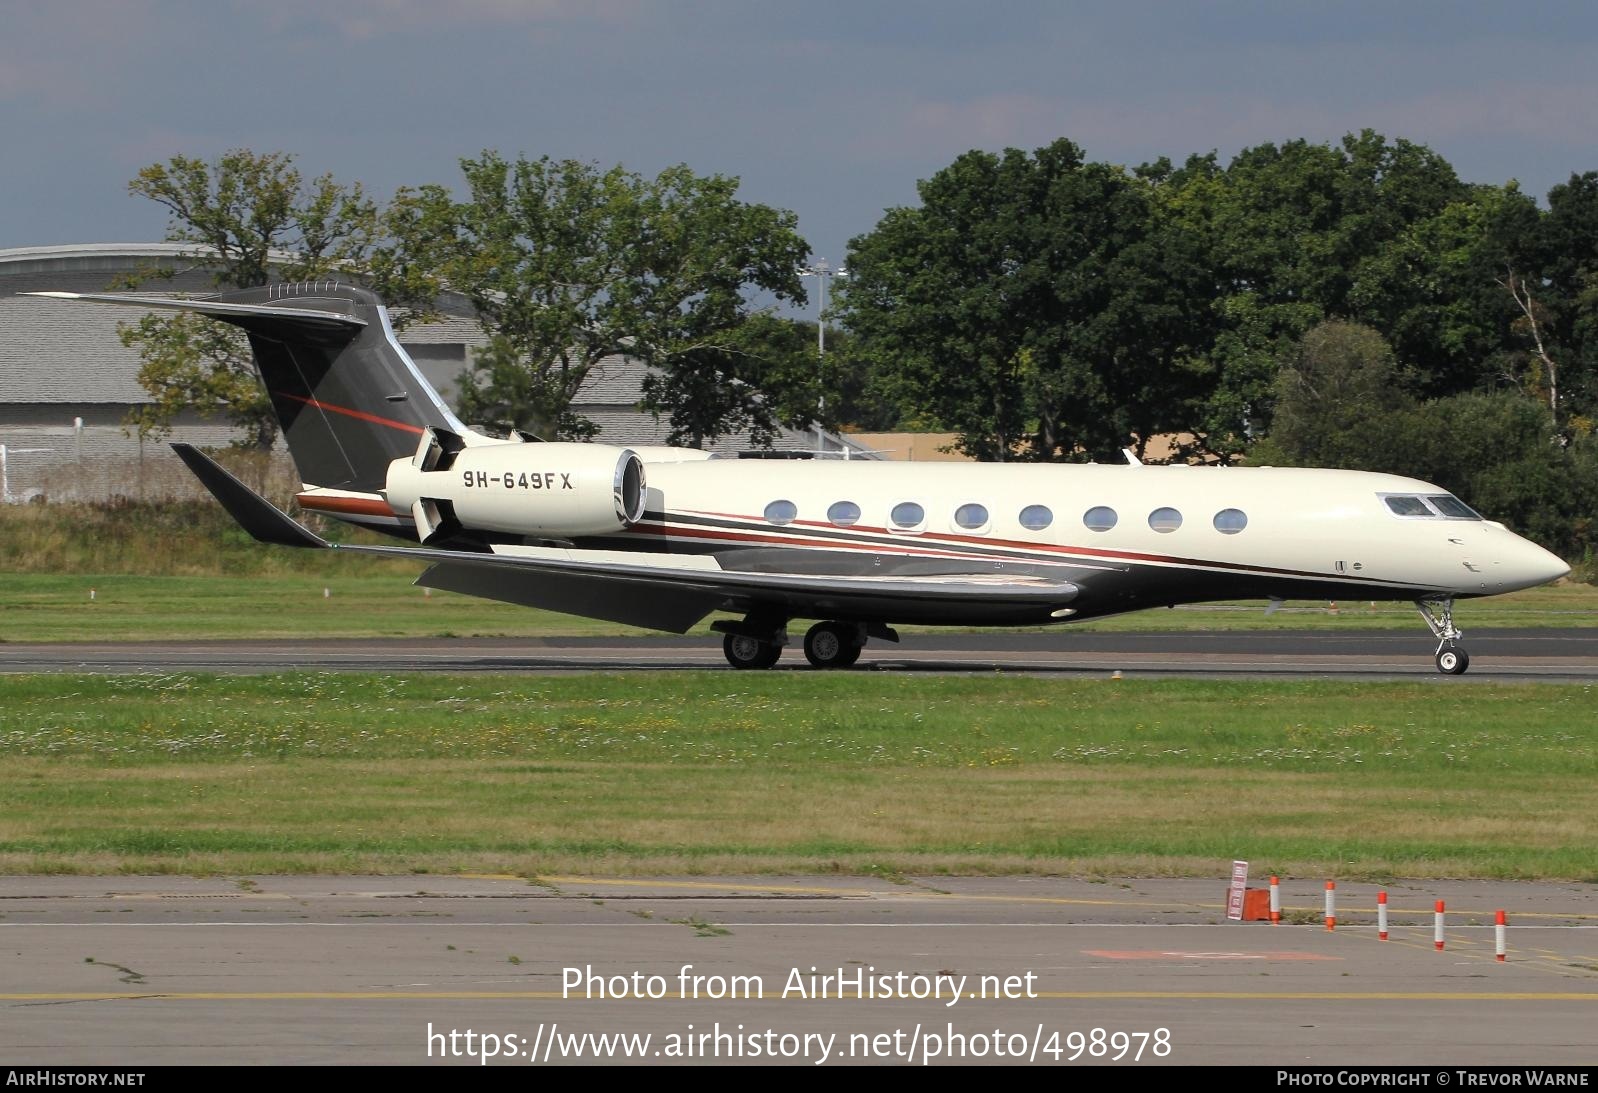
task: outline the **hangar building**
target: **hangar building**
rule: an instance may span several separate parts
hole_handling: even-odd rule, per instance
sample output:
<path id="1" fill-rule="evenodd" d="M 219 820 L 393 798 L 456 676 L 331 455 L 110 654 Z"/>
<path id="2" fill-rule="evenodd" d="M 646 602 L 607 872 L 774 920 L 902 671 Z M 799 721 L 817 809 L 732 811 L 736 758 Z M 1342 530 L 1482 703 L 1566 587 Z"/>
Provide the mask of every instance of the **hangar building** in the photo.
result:
<path id="1" fill-rule="evenodd" d="M 70 304 L 16 294 L 50 290 L 85 292 L 126 291 L 127 278 L 152 269 L 168 272 L 170 279 L 150 283 L 142 291 L 197 294 L 216 291 L 209 272 L 194 263 L 192 246 L 176 243 L 74 244 L 0 250 L 0 500 L 16 501 L 38 496 L 90 500 L 118 496 L 191 496 L 196 488 L 165 442 L 142 441 L 124 426 L 130 412 L 149 399 L 137 380 L 139 355 L 121 344 L 116 327 L 138 314 L 126 307 L 88 303 Z M 599 442 L 617 444 L 664 444 L 669 424 L 637 409 L 646 367 L 630 357 L 609 357 L 588 376 L 573 408 L 600 426 Z M 456 379 L 486 338 L 462 300 L 439 322 L 405 328 L 399 338 L 430 382 L 450 401 Z M 226 422 L 189 413 L 177 420 L 171 438 L 209 447 L 230 444 L 235 432 Z M 817 447 L 817 433 L 787 433 L 777 441 L 779 449 L 808 450 Z M 733 435 L 715 445 L 719 454 L 737 454 L 741 438 Z M 854 446 L 827 433 L 821 442 L 833 451 Z"/>

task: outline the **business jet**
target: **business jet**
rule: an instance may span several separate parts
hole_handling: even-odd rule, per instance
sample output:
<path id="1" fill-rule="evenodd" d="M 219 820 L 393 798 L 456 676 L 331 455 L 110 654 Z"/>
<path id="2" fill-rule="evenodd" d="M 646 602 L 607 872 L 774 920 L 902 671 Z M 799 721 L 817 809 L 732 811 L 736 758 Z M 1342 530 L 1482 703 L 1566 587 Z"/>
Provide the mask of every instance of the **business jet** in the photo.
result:
<path id="1" fill-rule="evenodd" d="M 1034 464 L 719 459 L 699 450 L 491 437 L 464 425 L 441 400 L 397 341 L 385 305 L 369 290 L 333 281 L 273 285 L 193 299 L 55 292 L 38 295 L 198 313 L 243 328 L 302 483 L 299 507 L 412 542 L 414 546 L 333 544 L 301 526 L 190 444 L 173 444 L 178 455 L 238 522 L 259 542 L 414 559 L 427 566 L 416 581 L 422 586 L 681 634 L 715 612 L 726 659 L 736 669 L 765 669 L 778 663 L 795 619 L 815 620 L 803 638 L 804 656 L 818 669 L 854 665 L 870 640 L 897 642 L 896 624 L 991 626 L 1063 624 L 1159 606 L 1221 600 L 1414 601 L 1436 639 L 1435 663 L 1441 673 L 1462 674 L 1470 662 L 1453 619 L 1453 601 L 1534 587 L 1567 574 L 1566 563 L 1432 484 L 1389 474 L 1298 468 Z"/>

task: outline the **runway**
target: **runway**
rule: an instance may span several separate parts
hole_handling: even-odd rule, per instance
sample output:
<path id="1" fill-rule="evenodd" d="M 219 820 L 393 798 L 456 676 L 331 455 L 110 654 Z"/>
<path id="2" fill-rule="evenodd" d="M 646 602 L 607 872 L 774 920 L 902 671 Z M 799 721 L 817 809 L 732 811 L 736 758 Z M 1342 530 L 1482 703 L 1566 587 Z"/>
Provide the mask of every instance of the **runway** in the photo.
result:
<path id="1" fill-rule="evenodd" d="M 1442 677 L 1431 662 L 1434 644 L 1426 633 L 1393 630 L 1156 632 L 909 633 L 899 645 L 873 641 L 854 671 L 1001 673 L 1102 676 L 1114 672 L 1151 677 L 1430 680 L 1443 684 L 1478 682 L 1590 682 L 1598 678 L 1598 628 L 1478 630 L 1466 635 L 1472 666 L 1464 677 Z M 525 672 L 729 670 L 717 639 L 700 637 L 337 639 L 252 641 L 0 644 L 0 672 L 66 672 L 121 673 L 190 671 L 228 673 L 284 671 L 461 672 Z M 795 636 L 776 670 L 810 671 Z"/>
<path id="2" fill-rule="evenodd" d="M 417 877 L 0 878 L 0 1054 L 10 1065 L 315 1064 L 475 1064 L 488 1047 L 495 1063 L 786 1063 L 1025 1062 L 1054 1065 L 1592 1065 L 1598 1014 L 1598 886 L 1447 881 L 1390 888 L 1391 940 L 1376 937 L 1374 885 L 1340 884 L 1336 930 L 1323 926 L 1320 880 L 1284 879 L 1285 926 L 1225 920 L 1225 879 L 1092 882 L 1054 878 L 595 878 Z M 1507 960 L 1495 960 L 1492 915 L 1507 910 Z M 1444 950 L 1434 948 L 1434 900 L 1448 906 Z"/>

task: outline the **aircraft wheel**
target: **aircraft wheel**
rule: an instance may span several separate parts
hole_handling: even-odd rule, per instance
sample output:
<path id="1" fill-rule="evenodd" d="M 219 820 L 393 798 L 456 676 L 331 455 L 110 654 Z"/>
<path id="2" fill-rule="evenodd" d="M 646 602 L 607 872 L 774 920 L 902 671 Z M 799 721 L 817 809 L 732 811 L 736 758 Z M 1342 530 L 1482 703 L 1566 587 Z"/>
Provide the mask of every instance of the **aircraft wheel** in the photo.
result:
<path id="1" fill-rule="evenodd" d="M 1436 664 L 1439 671 L 1446 674 L 1459 675 L 1465 673 L 1469 665 L 1469 656 L 1463 648 L 1449 647 L 1438 651 L 1435 658 Z"/>
<path id="2" fill-rule="evenodd" d="M 776 664 L 781 654 L 781 647 L 777 645 L 744 635 L 729 634 L 724 637 L 723 645 L 724 655 L 731 666 L 738 669 L 768 669 Z"/>
<path id="3" fill-rule="evenodd" d="M 858 661 L 863 646 L 856 643 L 856 626 L 831 622 L 816 623 L 807 633 L 804 642 L 805 656 L 814 667 L 825 669 L 849 667 Z"/>

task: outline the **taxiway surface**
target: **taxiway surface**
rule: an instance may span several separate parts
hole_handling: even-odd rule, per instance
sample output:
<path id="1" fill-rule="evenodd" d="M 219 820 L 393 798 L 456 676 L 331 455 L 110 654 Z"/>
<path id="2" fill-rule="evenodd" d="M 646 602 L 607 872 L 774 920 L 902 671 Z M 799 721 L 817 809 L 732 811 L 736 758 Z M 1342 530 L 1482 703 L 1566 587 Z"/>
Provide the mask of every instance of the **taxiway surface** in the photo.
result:
<path id="1" fill-rule="evenodd" d="M 416 876 L 331 878 L 0 878 L 0 1056 L 13 1065 L 477 1063 L 467 1047 L 494 1047 L 493 1063 L 1008 1062 L 1123 1065 L 1592 1065 L 1598 1058 L 1598 886 L 1569 884 L 1413 883 L 1390 888 L 1391 940 L 1376 938 L 1374 885 L 1340 885 L 1337 929 L 1325 929 L 1320 881 L 1284 879 L 1284 926 L 1226 921 L 1224 880 L 1081 881 L 1056 878 L 521 878 Z M 1493 912 L 1507 910 L 1507 960 L 1495 960 Z M 1447 902 L 1446 948 L 1434 948 L 1434 900 Z"/>
<path id="2" fill-rule="evenodd" d="M 1591 628 L 1475 630 L 1466 637 L 1473 664 L 1464 677 L 1442 677 L 1435 671 L 1428 637 L 1408 631 L 1296 631 L 965 633 L 912 633 L 899 644 L 869 644 L 855 671 L 995 672 L 1102 675 L 1116 671 L 1151 676 L 1274 678 L 1433 679 L 1439 682 L 1516 681 L 1590 682 L 1598 677 L 1598 629 Z M 533 638 L 248 640 L 244 641 L 0 644 L 0 672 L 56 671 L 110 673 L 187 671 L 245 673 L 295 670 L 401 672 L 527 672 L 728 669 L 718 639 L 697 637 L 585 638 Z M 788 648 L 776 670 L 811 670 L 796 644 Z"/>

